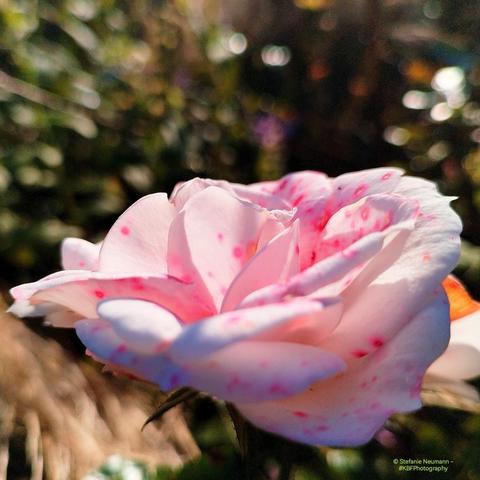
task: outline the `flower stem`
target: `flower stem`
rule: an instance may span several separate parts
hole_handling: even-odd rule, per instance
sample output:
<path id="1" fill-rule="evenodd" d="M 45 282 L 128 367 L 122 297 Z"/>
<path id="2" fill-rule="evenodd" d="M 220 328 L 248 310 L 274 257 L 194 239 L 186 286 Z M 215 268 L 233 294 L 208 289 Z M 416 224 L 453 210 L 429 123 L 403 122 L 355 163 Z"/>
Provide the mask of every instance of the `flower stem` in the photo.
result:
<path id="1" fill-rule="evenodd" d="M 292 447 L 292 443 L 280 438 L 258 429 L 244 419 L 235 407 L 231 404 L 227 404 L 226 406 L 229 413 L 236 431 L 240 453 L 243 465 L 245 480 L 292 480 L 292 476 L 294 463 L 291 455 Z M 266 463 L 269 458 L 273 458 L 277 460 L 280 469 L 273 478 L 266 470 Z"/>

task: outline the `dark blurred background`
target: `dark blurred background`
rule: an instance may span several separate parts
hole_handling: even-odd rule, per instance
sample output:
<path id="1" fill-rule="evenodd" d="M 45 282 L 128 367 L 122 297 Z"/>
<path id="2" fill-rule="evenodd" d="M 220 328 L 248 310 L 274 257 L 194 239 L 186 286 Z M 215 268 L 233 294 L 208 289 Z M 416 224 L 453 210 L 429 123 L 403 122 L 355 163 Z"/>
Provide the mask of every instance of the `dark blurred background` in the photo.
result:
<path id="1" fill-rule="evenodd" d="M 78 236 L 98 241 L 119 214 L 138 197 L 153 191 L 171 191 L 175 183 L 198 175 L 244 182 L 276 178 L 289 171 L 315 168 L 331 175 L 384 165 L 400 166 L 410 173 L 435 180 L 443 193 L 460 197 L 453 203 L 464 222 L 462 261 L 457 271 L 473 293 L 480 297 L 480 3 L 476 0 L 169 0 L 62 0 L 0 0 L 0 262 L 2 290 L 59 269 L 58 244 L 64 236 Z M 399 435 L 388 448 L 377 443 L 352 451 L 330 450 L 323 476 L 310 475 L 306 458 L 304 478 L 411 478 L 406 474 L 392 472 L 391 457 L 399 447 L 404 455 L 454 459 L 464 470 L 441 478 L 479 479 L 480 419 L 466 414 L 428 409 L 399 426 Z"/>

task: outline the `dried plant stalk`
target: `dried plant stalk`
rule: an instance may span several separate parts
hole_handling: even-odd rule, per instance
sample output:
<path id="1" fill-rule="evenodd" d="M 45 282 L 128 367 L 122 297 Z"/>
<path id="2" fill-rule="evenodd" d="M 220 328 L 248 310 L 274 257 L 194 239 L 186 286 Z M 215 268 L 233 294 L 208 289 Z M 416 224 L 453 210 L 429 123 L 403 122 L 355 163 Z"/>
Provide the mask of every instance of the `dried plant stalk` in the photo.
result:
<path id="1" fill-rule="evenodd" d="M 128 458 L 141 460 L 151 465 L 179 466 L 198 454 L 198 448 L 192 438 L 178 407 L 165 414 L 158 425 L 150 425 L 142 432 L 141 427 L 153 409 L 151 390 L 146 385 L 103 375 L 85 362 L 79 362 L 55 341 L 43 338 L 31 331 L 21 322 L 4 313 L 1 318 L 2 330 L 2 347 L 0 351 L 0 480 L 7 479 L 7 473 L 34 479 L 61 480 L 79 479 L 88 472 L 102 464 L 109 455 L 117 453 Z"/>

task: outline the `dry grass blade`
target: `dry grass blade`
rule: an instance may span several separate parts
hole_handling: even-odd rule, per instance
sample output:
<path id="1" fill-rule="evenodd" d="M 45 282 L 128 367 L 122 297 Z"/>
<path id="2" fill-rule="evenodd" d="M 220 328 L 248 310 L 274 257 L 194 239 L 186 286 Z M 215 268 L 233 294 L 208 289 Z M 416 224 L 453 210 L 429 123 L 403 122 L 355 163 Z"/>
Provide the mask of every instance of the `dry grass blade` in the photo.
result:
<path id="1" fill-rule="evenodd" d="M 459 395 L 458 393 L 452 392 L 446 389 L 439 388 L 437 389 L 426 389 L 422 391 L 422 403 L 427 406 L 436 406 L 455 409 L 462 410 L 474 413 L 480 413 L 480 402 L 477 400 Z"/>
<path id="2" fill-rule="evenodd" d="M 437 406 L 462 410 L 474 413 L 480 413 L 480 396 L 478 391 L 471 385 L 465 382 L 445 379 L 431 374 L 427 374 L 424 380 L 421 393 L 422 403 L 428 406 Z"/>
<path id="3" fill-rule="evenodd" d="M 0 480 L 8 478 L 25 478 L 53 480 L 73 480 L 82 478 L 86 473 L 102 464 L 109 455 L 117 453 L 125 457 L 139 460 L 151 465 L 165 464 L 176 468 L 199 453 L 179 409 L 173 409 L 163 415 L 161 424 L 152 427 L 147 436 L 141 432 L 141 426 L 151 407 L 153 389 L 143 383 L 123 380 L 99 373 L 95 368 L 73 357 L 54 341 L 42 338 L 25 327 L 23 323 L 6 314 L 1 317 L 3 347 L 0 351 Z"/>

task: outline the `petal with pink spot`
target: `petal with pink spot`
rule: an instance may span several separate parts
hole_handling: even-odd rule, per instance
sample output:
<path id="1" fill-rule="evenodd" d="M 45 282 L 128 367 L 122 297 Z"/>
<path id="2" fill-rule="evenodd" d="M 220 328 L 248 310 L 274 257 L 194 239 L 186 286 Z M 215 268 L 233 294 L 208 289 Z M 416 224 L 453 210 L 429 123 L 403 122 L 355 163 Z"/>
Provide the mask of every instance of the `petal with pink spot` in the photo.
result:
<path id="1" fill-rule="evenodd" d="M 395 412 L 405 412 L 417 409 L 421 406 L 420 393 L 421 382 L 426 368 L 447 346 L 449 334 L 449 316 L 448 305 L 444 303 L 445 296 L 441 294 L 434 302 L 415 316 L 392 341 L 375 354 L 359 360 L 357 365 L 351 367 L 342 375 L 316 383 L 303 393 L 276 401 L 252 403 L 237 403 L 237 407 L 246 418 L 260 427 L 299 442 L 315 445 L 346 446 L 360 445 L 369 441 L 382 426 L 388 417 Z M 302 416 L 294 414 L 302 411 Z"/>
<path id="2" fill-rule="evenodd" d="M 324 308 L 323 304 L 319 301 L 307 299 L 295 299 L 293 301 L 251 308 L 246 308 L 224 313 L 205 319 L 201 322 L 186 327 L 173 343 L 170 349 L 170 357 L 177 362 L 198 360 L 232 344 L 241 341 L 254 338 L 259 334 L 301 317 L 315 314 Z"/>
<path id="3" fill-rule="evenodd" d="M 283 342 L 271 342 L 243 341 L 224 348 L 209 356 L 191 364 L 182 364 L 182 370 L 186 372 L 188 384 L 196 389 L 207 391 L 225 400 L 237 402 L 247 402 L 282 398 L 301 392 L 316 381 L 336 375 L 343 371 L 345 367 L 344 363 L 339 358 L 332 354 L 310 346 Z"/>
<path id="4" fill-rule="evenodd" d="M 285 285 L 271 285 L 251 293 L 241 303 L 241 308 L 281 301 L 288 295 L 299 296 L 312 294 L 318 290 L 331 284 L 340 281 L 353 272 L 356 276 L 360 272 L 366 262 L 373 258 L 375 254 L 381 251 L 384 239 L 384 232 L 376 232 L 359 240 L 347 250 L 334 254 L 291 278 Z"/>
<path id="5" fill-rule="evenodd" d="M 219 309 L 224 295 L 232 281 L 256 251 L 261 231 L 266 221 L 272 218 L 268 211 L 239 200 L 218 187 L 209 187 L 190 198 L 172 224 L 169 239 L 168 263 L 169 273 L 176 277 L 192 281 L 205 292 L 209 292 L 215 304 Z"/>
<path id="6" fill-rule="evenodd" d="M 83 239 L 70 237 L 63 240 L 61 246 L 61 257 L 62 267 L 66 270 L 88 270 L 95 271 L 98 267 L 98 261 L 100 249 L 100 245 L 91 243 Z"/>
<path id="7" fill-rule="evenodd" d="M 277 196 L 286 200 L 291 206 L 299 207 L 302 203 L 313 199 L 318 200 L 322 198 L 328 198 L 331 193 L 331 185 L 332 181 L 324 173 L 313 171 L 302 171 L 300 172 L 294 172 L 286 175 L 277 181 L 276 188 L 274 192 Z"/>
<path id="8" fill-rule="evenodd" d="M 399 196 L 385 195 L 372 195 L 341 209 L 330 218 L 321 234 L 317 238 L 315 249 L 317 261 L 327 257 L 335 253 L 346 249 L 357 240 L 374 232 L 381 232 L 393 226 L 410 221 L 410 230 L 414 225 L 414 221 L 418 213 L 418 201 Z"/>
<path id="9" fill-rule="evenodd" d="M 328 209 L 334 212 L 345 206 L 353 203 L 368 195 L 385 193 L 389 193 L 393 191 L 399 183 L 403 173 L 402 169 L 385 167 L 364 170 L 357 172 L 352 172 L 341 175 L 333 179 L 332 184 L 332 195 L 329 200 Z"/>
<path id="10" fill-rule="evenodd" d="M 339 326 L 328 340 L 325 348 L 334 350 L 346 360 L 356 349 L 371 351 L 369 346 L 371 336 L 381 336 L 386 342 L 394 337 L 416 312 L 426 304 L 440 287 L 442 281 L 455 266 L 459 256 L 459 234 L 461 230 L 461 223 L 457 215 L 449 206 L 449 199 L 438 194 L 434 185 L 429 182 L 418 179 L 408 179 L 404 185 L 403 178 L 397 189 L 399 195 L 419 199 L 420 205 L 420 215 L 416 218 L 414 227 L 402 245 L 400 253 L 390 249 L 389 254 L 373 260 L 368 280 L 356 283 L 355 292 L 346 290 L 344 294 L 349 300 Z M 428 268 L 425 268 L 423 256 L 426 249 L 430 252 L 431 258 Z M 431 215 L 435 215 L 436 221 L 429 220 Z M 360 323 L 357 318 L 363 318 Z M 411 187 L 414 191 L 408 192 Z"/>
<path id="11" fill-rule="evenodd" d="M 251 292 L 272 284 L 285 282 L 299 271 L 298 246 L 298 222 L 296 222 L 280 233 L 255 254 L 234 279 L 226 293 L 222 306 L 222 311 L 232 310 Z"/>
<path id="12" fill-rule="evenodd" d="M 100 300 L 109 298 L 130 297 L 154 302 L 173 312 L 185 323 L 191 322 L 214 313 L 215 309 L 205 298 L 201 297 L 196 286 L 165 275 L 153 276 L 126 276 L 119 274 L 109 274 L 97 272 L 73 271 L 66 271 L 55 274 L 33 283 L 20 285 L 12 289 L 11 293 L 14 298 L 20 300 L 28 300 L 33 304 L 48 302 L 63 306 L 85 317 L 96 318 L 96 307 Z"/>
<path id="13" fill-rule="evenodd" d="M 104 272 L 143 273 L 167 273 L 167 264 L 166 266 L 168 234 L 170 226 L 175 214 L 175 208 L 168 200 L 166 194 L 159 193 L 145 196 L 136 202 L 119 217 L 106 236 L 100 251 L 99 264 L 99 270 Z"/>
<path id="14" fill-rule="evenodd" d="M 147 355 L 134 349 L 116 334 L 109 323 L 98 319 L 85 319 L 77 322 L 75 326 L 76 333 L 91 355 L 98 361 L 105 364 L 111 370 L 129 374 L 157 384 L 164 390 L 171 390 L 184 384 L 185 375 L 179 367 L 171 363 L 167 356 L 162 353 L 151 355 Z"/>

